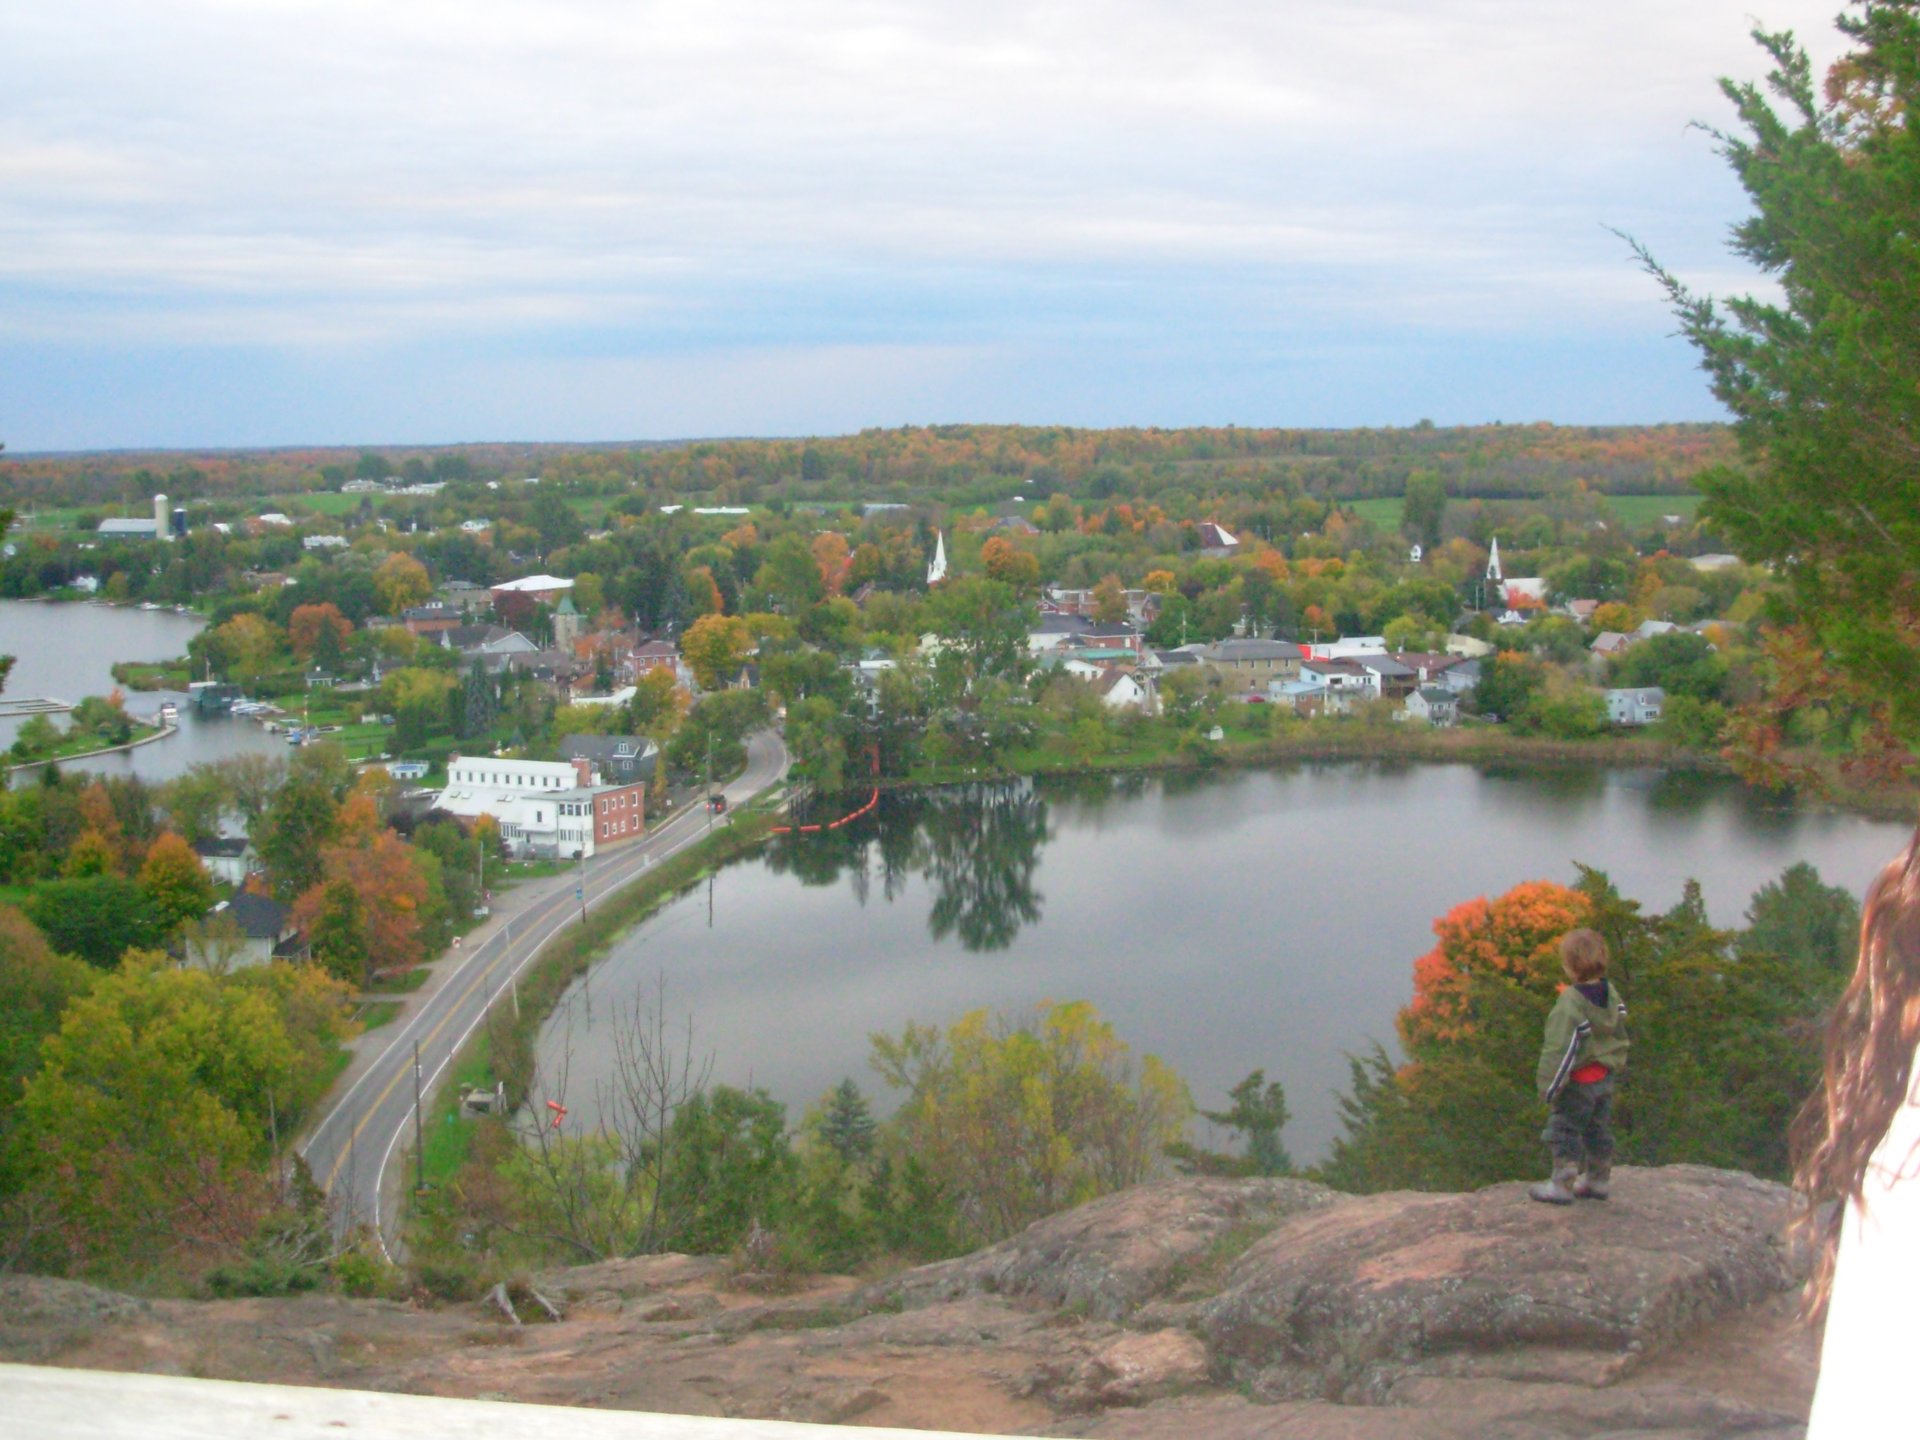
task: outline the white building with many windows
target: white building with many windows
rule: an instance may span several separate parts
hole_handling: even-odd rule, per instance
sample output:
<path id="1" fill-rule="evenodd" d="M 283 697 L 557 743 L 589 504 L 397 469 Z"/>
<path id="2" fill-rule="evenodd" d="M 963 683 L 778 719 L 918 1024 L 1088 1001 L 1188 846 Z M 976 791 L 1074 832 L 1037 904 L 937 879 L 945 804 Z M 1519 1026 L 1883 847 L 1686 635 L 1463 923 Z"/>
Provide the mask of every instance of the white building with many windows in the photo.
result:
<path id="1" fill-rule="evenodd" d="M 435 808 L 467 820 L 489 815 L 499 824 L 503 841 L 511 852 L 560 858 L 591 857 L 602 849 L 641 837 L 645 828 L 645 782 L 605 785 L 590 761 L 548 762 L 484 757 L 454 757 L 449 763 L 447 787 L 439 794 Z"/>

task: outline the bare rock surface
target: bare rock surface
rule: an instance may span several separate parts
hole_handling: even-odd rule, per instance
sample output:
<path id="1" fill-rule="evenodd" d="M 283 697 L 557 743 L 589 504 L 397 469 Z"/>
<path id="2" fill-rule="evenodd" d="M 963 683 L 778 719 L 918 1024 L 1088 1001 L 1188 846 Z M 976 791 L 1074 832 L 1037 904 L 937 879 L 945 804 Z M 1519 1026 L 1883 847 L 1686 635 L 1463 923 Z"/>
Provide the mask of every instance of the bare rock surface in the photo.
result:
<path id="1" fill-rule="evenodd" d="M 517 1326 L 478 1305 L 427 1307 L 325 1295 L 205 1302 L 136 1299 L 32 1277 L 0 1277 L 0 1360 L 628 1409 L 1119 1440 L 1416 1440 L 1543 1440 L 1548 1437 L 1799 1437 L 1813 1382 L 1815 1339 L 1792 1315 L 1794 1277 L 1778 1237 L 1788 1201 L 1782 1189 L 1722 1171 L 1673 1167 L 1619 1172 L 1613 1200 L 1561 1210 L 1529 1203 L 1520 1185 L 1461 1195 L 1344 1196 L 1304 1182 L 1185 1180 L 1141 1187 L 1051 1219 L 988 1251 L 869 1284 L 823 1276 L 778 1296 L 739 1289 L 725 1261 L 673 1255 L 614 1262 L 540 1276 L 539 1289 L 562 1303 L 558 1322 Z"/>
<path id="2" fill-rule="evenodd" d="M 916 1306 L 939 1303 L 967 1293 L 996 1293 L 1025 1297 L 1118 1322 L 1146 1302 L 1202 1276 L 1221 1246 L 1273 1228 L 1284 1219 L 1353 1199 L 1323 1186 L 1299 1180 L 1238 1180 L 1195 1178 L 1136 1187 L 1043 1220 L 1010 1239 L 974 1254 L 916 1270 L 863 1292 L 859 1303 Z"/>
<path id="3" fill-rule="evenodd" d="M 1281 1225 L 1234 1263 L 1221 1294 L 1196 1307 L 1194 1322 L 1217 1360 L 1263 1398 L 1372 1400 L 1409 1374 L 1605 1384 L 1705 1324 L 1796 1284 L 1781 1234 L 1792 1203 L 1787 1189 L 1732 1172 L 1678 1165 L 1656 1172 L 1623 1170 L 1614 1200 L 1565 1208 L 1529 1203 L 1524 1184 L 1495 1186 L 1469 1195 L 1387 1194 L 1322 1208 Z"/>

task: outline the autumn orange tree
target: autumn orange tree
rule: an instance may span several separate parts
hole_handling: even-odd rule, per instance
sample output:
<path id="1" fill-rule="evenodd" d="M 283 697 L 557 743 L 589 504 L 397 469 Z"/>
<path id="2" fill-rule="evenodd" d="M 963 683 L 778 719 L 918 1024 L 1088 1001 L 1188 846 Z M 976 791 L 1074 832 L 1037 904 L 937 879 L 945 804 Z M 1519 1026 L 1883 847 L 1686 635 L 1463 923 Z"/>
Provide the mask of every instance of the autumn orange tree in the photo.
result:
<path id="1" fill-rule="evenodd" d="M 1021 595 L 1031 593 L 1038 584 L 1039 565 L 1035 556 L 1017 547 L 1006 537 L 997 535 L 988 538 L 982 545 L 981 562 L 988 578 L 1007 584 Z"/>
<path id="2" fill-rule="evenodd" d="M 815 537 L 810 548 L 818 567 L 825 594 L 831 596 L 840 594 L 848 574 L 851 552 L 845 536 L 836 531 L 825 531 Z"/>
<path id="3" fill-rule="evenodd" d="M 1473 1009 L 1477 981 L 1498 981 L 1540 994 L 1550 1001 L 1561 979 L 1557 943 L 1567 931 L 1585 923 L 1591 906 L 1582 893 L 1550 881 L 1526 881 L 1492 900 L 1481 896 L 1456 906 L 1433 924 L 1438 943 L 1414 962 L 1414 998 L 1397 1016 L 1396 1027 L 1409 1056 L 1419 1057 L 1438 1046 L 1472 1036 L 1475 1028 Z"/>
<path id="4" fill-rule="evenodd" d="M 301 894 L 294 906 L 294 921 L 305 930 L 338 928 L 338 900 L 344 890 L 355 896 L 367 974 L 410 969 L 425 956 L 427 923 L 434 900 L 424 856 L 380 823 L 370 796 L 356 792 L 340 808 L 335 840 L 320 851 L 320 880 Z"/>
<path id="5" fill-rule="evenodd" d="M 330 649 L 336 656 L 353 632 L 353 625 L 332 602 L 297 605 L 290 614 L 287 627 L 290 646 L 297 657 L 303 660 L 325 659 Z"/>
<path id="6" fill-rule="evenodd" d="M 1583 892 L 1549 882 L 1532 880 L 1490 900 L 1482 897 L 1458 905 L 1434 923 L 1437 944 L 1414 963 L 1414 995 L 1395 1022 L 1407 1060 L 1395 1067 L 1382 1047 L 1352 1062 L 1352 1091 L 1340 1102 L 1347 1131 L 1323 1169 L 1330 1184 L 1365 1191 L 1397 1187 L 1462 1189 L 1528 1173 L 1538 1163 L 1544 1114 L 1534 1090 L 1534 1074 L 1544 1022 L 1562 980 L 1557 950 L 1562 935 L 1593 918 L 1592 900 Z"/>
<path id="7" fill-rule="evenodd" d="M 1539 1137 L 1546 1113 L 1533 1087 L 1545 1017 L 1561 980 L 1556 941 L 1576 924 L 1599 930 L 1610 950 L 1609 976 L 1631 1004 L 1633 1051 L 1614 1104 L 1619 1159 L 1627 1164 L 1701 1163 L 1741 1169 L 1774 1179 L 1787 1174 L 1787 1125 L 1819 1077 L 1818 1022 L 1843 978 L 1826 946 L 1798 943 L 1799 929 L 1779 923 L 1784 887 L 1766 887 L 1755 896 L 1746 935 L 1711 925 L 1698 887 L 1688 881 L 1679 904 L 1664 914 L 1645 914 L 1602 873 L 1583 867 L 1577 888 L 1529 881 L 1493 900 L 1467 901 L 1434 923 L 1438 944 L 1415 963 L 1414 997 L 1397 1018 L 1405 1059 L 1397 1065 L 1382 1046 L 1351 1060 L 1351 1090 L 1340 1102 L 1345 1131 L 1319 1173 L 1335 1187 L 1360 1191 L 1396 1188 L 1464 1189 L 1530 1174 L 1544 1159 Z M 1790 876 L 1795 910 L 1847 912 L 1852 897 L 1808 873 Z"/>

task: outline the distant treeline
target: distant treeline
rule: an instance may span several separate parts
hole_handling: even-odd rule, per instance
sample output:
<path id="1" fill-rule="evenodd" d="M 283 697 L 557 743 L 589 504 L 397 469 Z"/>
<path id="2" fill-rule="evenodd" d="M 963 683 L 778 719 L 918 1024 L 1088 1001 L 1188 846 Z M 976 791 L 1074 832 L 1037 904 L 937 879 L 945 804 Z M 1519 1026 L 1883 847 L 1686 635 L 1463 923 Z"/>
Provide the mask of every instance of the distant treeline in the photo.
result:
<path id="1" fill-rule="evenodd" d="M 1400 495 L 1412 474 L 1438 475 L 1456 498 L 1529 499 L 1582 489 L 1603 494 L 1681 494 L 1700 470 L 1735 459 L 1731 431 L 1719 424 L 1584 427 L 1543 424 L 1440 427 L 1425 422 L 1409 428 L 1332 430 L 1229 427 L 1146 429 L 956 425 L 878 429 L 833 438 L 582 445 L 499 444 L 371 450 L 318 448 L 151 453 L 125 452 L 13 457 L 0 470 L 16 503 L 75 506 L 136 503 L 159 491 L 178 501 L 337 490 L 352 479 L 463 482 L 536 477 L 607 492 L 634 490 L 713 503 L 883 501 L 975 505 L 1067 494 L 1079 500 L 1286 492 L 1340 501 Z"/>

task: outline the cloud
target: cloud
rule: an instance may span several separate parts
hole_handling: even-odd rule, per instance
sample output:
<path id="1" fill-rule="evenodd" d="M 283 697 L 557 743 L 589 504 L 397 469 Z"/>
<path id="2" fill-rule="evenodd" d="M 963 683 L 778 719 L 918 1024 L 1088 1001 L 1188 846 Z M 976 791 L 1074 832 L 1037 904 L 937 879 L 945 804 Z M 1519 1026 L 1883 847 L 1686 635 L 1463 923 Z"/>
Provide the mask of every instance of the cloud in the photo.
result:
<path id="1" fill-rule="evenodd" d="M 902 343 L 972 347 L 987 333 L 1117 334 L 1150 348 L 1167 313 L 1197 313 L 1235 329 L 1387 323 L 1488 330 L 1641 323 L 1659 310 L 1601 224 L 1629 227 L 1685 271 L 1717 266 L 1741 197 L 1692 118 L 1726 119 L 1713 77 L 1760 73 L 1744 0 L 1626 0 L 1572 7 L 1499 0 L 1345 0 L 1258 6 L 1230 0 L 409 0 L 74 0 L 0 15 L 10 97 L 0 142 L 0 346 L 65 336 L 89 345 L 352 346 L 592 332 L 641 350 L 767 343 L 870 344 L 884 314 Z M 1766 8 L 1831 53 L 1830 0 L 1793 0 Z M 1137 293 L 1148 282 L 1168 287 L 1165 306 Z"/>

